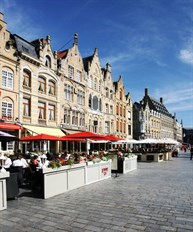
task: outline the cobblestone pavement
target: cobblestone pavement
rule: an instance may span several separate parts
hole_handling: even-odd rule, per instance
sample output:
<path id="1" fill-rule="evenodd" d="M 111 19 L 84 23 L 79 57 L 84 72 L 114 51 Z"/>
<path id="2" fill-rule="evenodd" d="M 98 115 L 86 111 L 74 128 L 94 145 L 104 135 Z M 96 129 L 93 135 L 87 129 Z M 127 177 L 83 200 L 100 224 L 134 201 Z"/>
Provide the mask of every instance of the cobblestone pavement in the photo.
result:
<path id="1" fill-rule="evenodd" d="M 129 173 L 115 177 L 74 190 L 68 192 L 45 200 L 28 196 L 22 196 L 15 200 L 8 201 L 8 209 L 0 212 L 0 232 L 19 232 L 23 231 L 36 232 L 66 232 L 71 231 L 75 232 L 88 231 L 107 231 L 112 232 L 126 231 L 130 232 L 143 231 L 175 231 L 180 232 L 189 231 L 193 231 L 193 162 L 189 158 L 189 154 L 180 154 L 178 158 L 174 158 L 170 161 L 166 161 L 159 163 L 138 163 L 138 169 Z"/>

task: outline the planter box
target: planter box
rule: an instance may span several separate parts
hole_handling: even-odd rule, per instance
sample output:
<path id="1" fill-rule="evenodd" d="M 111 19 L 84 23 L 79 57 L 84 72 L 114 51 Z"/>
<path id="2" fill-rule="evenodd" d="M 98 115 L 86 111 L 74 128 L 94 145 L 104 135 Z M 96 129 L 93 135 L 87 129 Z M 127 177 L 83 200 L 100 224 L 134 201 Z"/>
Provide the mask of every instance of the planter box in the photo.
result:
<path id="1" fill-rule="evenodd" d="M 90 184 L 98 181 L 106 179 L 111 177 L 111 160 L 107 161 L 102 161 L 98 163 L 92 163 L 91 165 L 90 161 L 87 165 L 86 170 L 86 184 Z"/>
<path id="2" fill-rule="evenodd" d="M 0 175 L 0 210 L 8 209 L 7 208 L 7 199 L 6 184 L 6 177 L 7 179 L 10 175 L 10 173 L 8 172 L 1 172 Z"/>
<path id="3" fill-rule="evenodd" d="M 164 153 L 149 153 L 145 154 L 141 154 L 138 156 L 140 156 L 140 160 L 139 158 L 138 161 L 151 162 L 149 161 L 154 162 L 162 162 L 165 158 L 166 157 Z"/>
<path id="4" fill-rule="evenodd" d="M 126 173 L 137 169 L 137 156 L 133 157 L 128 157 L 130 158 L 126 157 L 125 158 L 123 164 L 123 173 Z"/>
<path id="5" fill-rule="evenodd" d="M 117 162 L 116 160 L 114 161 L 118 163 L 117 164 L 117 168 L 115 164 L 114 166 L 114 170 L 113 168 L 112 171 L 114 173 L 123 173 L 123 174 L 131 171 L 137 169 L 137 156 L 133 156 L 135 157 L 118 157 Z"/>
<path id="6" fill-rule="evenodd" d="M 86 165 L 85 163 L 83 164 L 75 164 L 71 166 L 63 166 L 57 169 L 53 169 L 49 168 L 42 169 L 43 179 L 43 197 L 44 199 L 61 194 L 65 192 L 82 186 L 85 185 L 86 167 L 85 169 Z"/>
<path id="7" fill-rule="evenodd" d="M 89 163 L 89 165 L 86 165 L 86 163 L 75 164 L 71 166 L 63 166 L 59 168 L 56 169 L 46 168 L 39 170 L 41 173 L 43 181 L 43 188 L 42 190 L 43 194 L 43 198 L 46 199 L 66 192 L 70 190 L 78 188 L 83 186 L 87 184 L 89 184 L 106 179 L 111 177 L 111 160 L 107 161 L 102 161 L 99 163 Z"/>

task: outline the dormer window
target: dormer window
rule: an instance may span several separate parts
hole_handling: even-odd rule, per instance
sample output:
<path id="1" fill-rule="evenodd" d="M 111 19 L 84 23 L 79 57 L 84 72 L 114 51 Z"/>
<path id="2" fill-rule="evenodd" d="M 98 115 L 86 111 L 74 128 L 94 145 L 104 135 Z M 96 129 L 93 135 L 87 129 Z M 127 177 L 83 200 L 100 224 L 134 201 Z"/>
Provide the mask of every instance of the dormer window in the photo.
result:
<path id="1" fill-rule="evenodd" d="M 51 68 L 51 58 L 47 55 L 45 58 L 46 62 L 45 60 L 45 66 Z"/>

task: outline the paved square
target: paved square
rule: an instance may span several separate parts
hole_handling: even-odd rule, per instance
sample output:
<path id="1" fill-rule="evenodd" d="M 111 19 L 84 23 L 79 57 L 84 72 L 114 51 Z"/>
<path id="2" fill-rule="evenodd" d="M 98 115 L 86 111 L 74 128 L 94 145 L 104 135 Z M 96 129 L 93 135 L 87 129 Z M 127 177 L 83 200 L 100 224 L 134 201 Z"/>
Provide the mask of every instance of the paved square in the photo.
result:
<path id="1" fill-rule="evenodd" d="M 138 169 L 126 174 L 121 174 L 116 178 L 112 178 L 77 189 L 45 200 L 33 197 L 29 194 L 24 194 L 16 200 L 9 200 L 7 210 L 0 211 L 0 232 L 19 232 L 23 231 L 30 232 L 59 232 L 104 231 L 126 231 L 130 232 L 143 231 L 150 231 L 154 232 L 165 231 L 175 231 L 179 232 L 186 231 L 193 231 L 193 162 L 189 158 L 189 154 L 180 154 L 178 158 L 174 158 L 170 161 L 166 161 L 159 163 L 138 163 Z"/>

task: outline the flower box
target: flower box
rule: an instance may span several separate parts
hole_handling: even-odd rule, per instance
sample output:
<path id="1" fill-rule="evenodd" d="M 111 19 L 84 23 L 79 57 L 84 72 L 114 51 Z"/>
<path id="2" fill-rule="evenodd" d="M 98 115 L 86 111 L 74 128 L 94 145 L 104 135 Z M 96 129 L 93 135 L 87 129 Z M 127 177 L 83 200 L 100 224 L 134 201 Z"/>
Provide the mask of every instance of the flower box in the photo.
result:
<path id="1" fill-rule="evenodd" d="M 7 208 L 7 198 L 6 183 L 6 178 L 9 178 L 10 174 L 9 172 L 0 172 L 0 210 L 8 209 Z"/>

